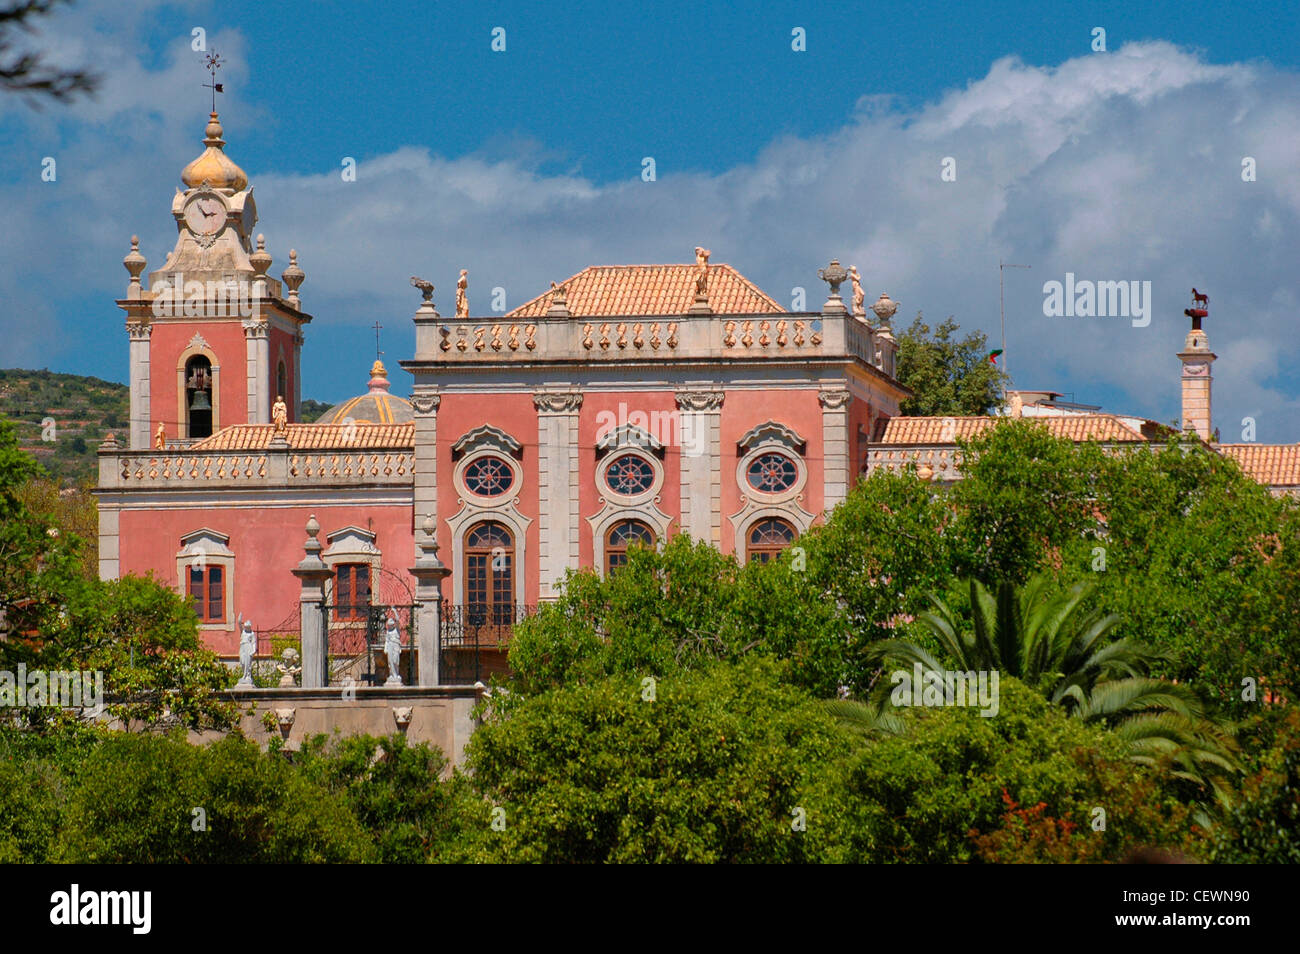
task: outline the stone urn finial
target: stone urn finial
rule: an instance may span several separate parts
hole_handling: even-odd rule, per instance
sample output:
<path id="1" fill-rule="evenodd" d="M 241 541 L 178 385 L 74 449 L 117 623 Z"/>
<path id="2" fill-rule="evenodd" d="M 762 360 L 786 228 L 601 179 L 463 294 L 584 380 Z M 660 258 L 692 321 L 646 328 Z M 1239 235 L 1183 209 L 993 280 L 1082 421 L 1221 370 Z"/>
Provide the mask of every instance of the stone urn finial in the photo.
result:
<path id="1" fill-rule="evenodd" d="M 298 309 L 300 302 L 298 290 L 305 279 L 305 274 L 298 264 L 296 249 L 290 249 L 290 264 L 281 275 L 282 279 L 289 292 L 288 301 L 291 307 Z"/>
<path id="2" fill-rule="evenodd" d="M 880 321 L 883 326 L 888 327 L 891 319 L 894 315 L 899 307 L 899 303 L 890 299 L 887 293 L 882 293 L 878 300 L 874 303 L 871 309 Z"/>
<path id="3" fill-rule="evenodd" d="M 273 260 L 271 255 L 265 249 L 265 238 L 263 234 L 257 234 L 256 249 L 253 254 L 249 256 L 249 260 L 253 267 L 257 278 L 265 278 Z"/>
<path id="4" fill-rule="evenodd" d="M 146 259 L 139 253 L 139 240 L 137 235 L 131 235 L 131 251 L 124 257 L 123 264 L 130 276 L 127 299 L 137 299 L 141 297 L 141 290 L 140 275 L 146 266 Z"/>
<path id="5" fill-rule="evenodd" d="M 849 278 L 849 272 L 834 258 L 827 268 L 818 270 L 818 277 L 829 284 L 832 298 L 838 298 L 841 284 Z"/>

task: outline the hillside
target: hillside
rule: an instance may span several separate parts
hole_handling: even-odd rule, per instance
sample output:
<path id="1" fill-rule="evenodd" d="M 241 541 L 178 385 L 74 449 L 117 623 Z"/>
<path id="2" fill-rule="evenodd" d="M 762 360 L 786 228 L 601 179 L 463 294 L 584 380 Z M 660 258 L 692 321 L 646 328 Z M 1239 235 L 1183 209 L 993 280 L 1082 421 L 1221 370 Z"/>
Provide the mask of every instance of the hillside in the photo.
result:
<path id="1" fill-rule="evenodd" d="M 129 391 L 128 386 L 91 377 L 40 370 L 0 369 L 0 412 L 15 422 L 22 449 L 30 453 L 63 485 L 94 484 L 97 472 L 96 448 L 109 431 L 124 437 L 129 415 Z M 50 419 L 54 420 L 52 427 L 43 426 Z"/>
<path id="2" fill-rule="evenodd" d="M 129 415 L 129 391 L 128 386 L 92 377 L 54 372 L 46 370 L 0 369 L 0 413 L 15 422 L 22 449 L 30 453 L 64 486 L 94 485 L 97 475 L 96 447 L 110 431 L 125 441 Z M 313 421 L 330 406 L 319 402 L 303 400 L 302 414 L 304 421 Z M 53 427 L 42 426 L 49 419 L 53 419 Z"/>

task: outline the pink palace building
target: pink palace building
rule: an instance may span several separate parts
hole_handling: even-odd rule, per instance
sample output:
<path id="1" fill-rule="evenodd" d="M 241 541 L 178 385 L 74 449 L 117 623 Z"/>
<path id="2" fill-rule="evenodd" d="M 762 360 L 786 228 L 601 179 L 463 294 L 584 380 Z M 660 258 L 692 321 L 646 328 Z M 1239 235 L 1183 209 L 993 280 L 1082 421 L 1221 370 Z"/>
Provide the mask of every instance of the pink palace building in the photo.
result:
<path id="1" fill-rule="evenodd" d="M 293 251 L 279 279 L 272 277 L 248 177 L 226 154 L 216 113 L 206 126 L 205 151 L 185 168 L 171 208 L 178 239 L 166 262 L 147 274 L 135 240 L 124 264 L 131 278 L 123 300 L 130 355 L 131 428 L 125 447 L 111 436 L 100 447 L 100 571 L 104 579 L 149 572 L 193 597 L 206 643 L 226 658 L 238 654 L 240 618 L 252 621 L 264 656 L 284 640 L 301 639 L 303 686 L 328 684 L 333 660 L 370 653 L 392 616 L 402 629 L 404 678 L 423 685 L 471 680 L 501 667 L 512 623 L 558 593 L 566 571 L 585 566 L 609 573 L 635 543 L 655 544 L 680 531 L 744 560 L 767 559 L 835 507 L 864 468 L 870 436 L 881 432 L 908 393 L 894 378 L 896 346 L 889 322 L 897 306 L 885 296 L 866 310 L 859 278 L 834 262 L 817 272 L 830 286 L 821 310 L 790 312 L 727 264 L 710 264 L 702 248 L 688 264 L 589 267 L 508 313 L 473 317 L 459 288 L 453 316 L 439 314 L 429 282 L 412 279 L 424 298 L 415 314 L 416 354 L 401 365 L 415 378 L 410 401 L 390 394 L 386 369 L 376 360 L 365 393 L 335 407 L 316 423 L 300 423 L 301 352 L 310 318 L 298 294 L 305 277 Z M 848 281 L 854 290 L 847 304 L 838 291 Z"/>

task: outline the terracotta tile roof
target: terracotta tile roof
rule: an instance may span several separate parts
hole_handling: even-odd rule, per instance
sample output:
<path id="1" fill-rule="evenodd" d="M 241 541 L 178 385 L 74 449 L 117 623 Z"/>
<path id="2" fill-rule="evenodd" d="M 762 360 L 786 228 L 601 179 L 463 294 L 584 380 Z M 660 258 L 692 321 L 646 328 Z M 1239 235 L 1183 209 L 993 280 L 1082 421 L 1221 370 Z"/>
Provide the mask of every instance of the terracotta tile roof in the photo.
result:
<path id="1" fill-rule="evenodd" d="M 972 438 L 1005 418 L 985 416 L 936 417 L 896 417 L 889 420 L 876 444 L 921 445 L 954 444 L 957 438 Z M 1148 439 L 1110 414 L 1023 418 L 1044 425 L 1055 437 L 1063 437 L 1078 442 L 1093 440 L 1104 442 L 1144 442 Z"/>
<path id="2" fill-rule="evenodd" d="M 684 315 L 694 302 L 696 265 L 692 264 L 591 266 L 563 282 L 568 308 L 573 317 Z M 765 314 L 784 313 L 785 309 L 728 264 L 711 264 L 709 268 L 708 289 L 710 307 L 717 314 Z M 553 289 L 509 312 L 506 318 L 537 318 L 545 315 L 556 295 Z"/>
<path id="3" fill-rule="evenodd" d="M 1248 443 L 1219 445 L 1220 452 L 1236 461 L 1247 476 L 1262 484 L 1273 486 L 1300 486 L 1300 444 L 1288 444 L 1276 445 Z"/>
<path id="4" fill-rule="evenodd" d="M 293 449 L 325 449 L 414 448 L 414 423 L 380 424 L 357 421 L 354 425 L 332 424 L 288 424 L 287 440 Z M 273 434 L 273 424 L 241 424 L 225 428 L 216 434 L 189 447 L 186 454 L 208 451 L 266 451 Z"/>

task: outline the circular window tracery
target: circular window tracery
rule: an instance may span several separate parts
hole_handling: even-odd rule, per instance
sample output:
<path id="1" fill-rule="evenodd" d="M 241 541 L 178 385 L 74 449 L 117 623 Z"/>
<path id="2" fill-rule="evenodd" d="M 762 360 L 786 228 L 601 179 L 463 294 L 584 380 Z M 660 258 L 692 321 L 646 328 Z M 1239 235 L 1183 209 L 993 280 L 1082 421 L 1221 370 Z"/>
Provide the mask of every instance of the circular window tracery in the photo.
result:
<path id="1" fill-rule="evenodd" d="M 654 470 L 648 461 L 636 454 L 623 454 L 614 458 L 607 466 L 605 472 L 605 480 L 611 492 L 624 496 L 634 496 L 648 491 L 652 488 L 655 478 Z"/>
<path id="2" fill-rule="evenodd" d="M 470 492 L 481 496 L 494 497 L 506 493 L 514 483 L 514 471 L 503 458 L 492 456 L 485 456 L 472 461 L 464 470 L 464 484 Z"/>
<path id="3" fill-rule="evenodd" d="M 773 452 L 763 454 L 755 458 L 749 465 L 746 472 L 747 481 L 754 490 L 771 494 L 782 493 L 791 489 L 798 480 L 798 468 L 792 459 L 783 454 Z"/>

